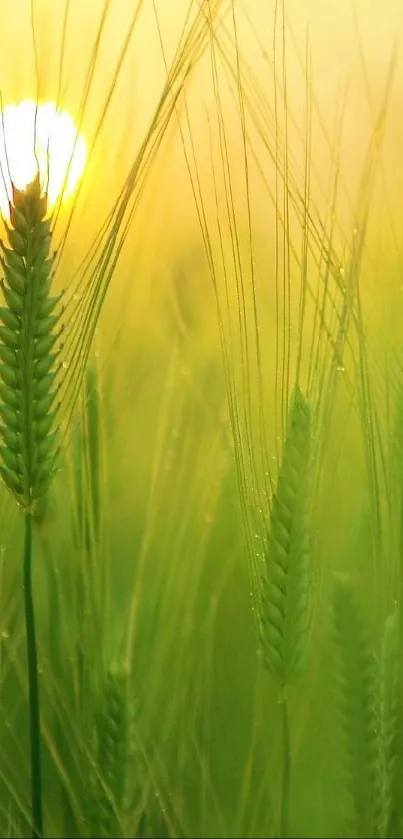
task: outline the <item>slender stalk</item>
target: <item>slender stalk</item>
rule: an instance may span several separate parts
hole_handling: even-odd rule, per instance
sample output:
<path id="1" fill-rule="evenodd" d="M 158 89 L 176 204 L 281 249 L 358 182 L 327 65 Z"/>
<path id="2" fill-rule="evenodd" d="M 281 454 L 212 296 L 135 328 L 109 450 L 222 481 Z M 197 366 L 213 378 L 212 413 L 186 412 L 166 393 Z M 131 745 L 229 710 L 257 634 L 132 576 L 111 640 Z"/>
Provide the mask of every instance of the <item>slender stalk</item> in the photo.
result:
<path id="1" fill-rule="evenodd" d="M 283 765 L 282 782 L 281 799 L 280 822 L 280 829 L 279 833 L 280 839 L 287 839 L 288 831 L 289 800 L 290 792 L 291 760 L 291 745 L 288 708 L 287 699 L 283 691 L 281 702 L 282 726 L 283 750 Z"/>
<path id="2" fill-rule="evenodd" d="M 32 826 L 32 839 L 40 839 L 43 834 L 42 803 L 41 758 L 40 717 L 37 654 L 34 606 L 32 588 L 32 516 L 28 510 L 24 515 L 25 530 L 24 547 L 24 560 L 23 567 L 25 618 L 27 654 L 29 704 L 29 716 L 31 763 Z"/>

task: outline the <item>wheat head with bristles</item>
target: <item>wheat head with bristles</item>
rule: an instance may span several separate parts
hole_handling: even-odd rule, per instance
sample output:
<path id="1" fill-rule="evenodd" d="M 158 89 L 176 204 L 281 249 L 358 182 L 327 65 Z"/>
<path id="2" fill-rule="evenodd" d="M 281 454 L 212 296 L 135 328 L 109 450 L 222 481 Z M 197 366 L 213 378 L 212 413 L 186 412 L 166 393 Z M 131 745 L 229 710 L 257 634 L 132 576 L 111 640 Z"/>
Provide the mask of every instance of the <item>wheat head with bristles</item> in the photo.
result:
<path id="1" fill-rule="evenodd" d="M 100 705 L 96 720 L 96 732 L 97 776 L 93 794 L 92 819 L 92 827 L 95 832 L 90 835 L 109 837 L 121 835 L 125 803 L 125 796 L 127 787 L 129 759 L 131 755 L 131 732 L 129 702 L 129 675 L 126 670 L 113 668 L 107 671 L 100 697 Z"/>
<path id="2" fill-rule="evenodd" d="M 61 296 L 51 295 L 54 257 L 51 251 L 51 218 L 47 217 L 48 204 L 47 195 L 42 192 L 39 174 L 24 190 L 13 189 L 10 205 L 10 224 L 4 221 L 8 245 L 1 243 L 3 275 L 1 282 L 5 304 L 0 309 L 0 414 L 1 420 L 0 475 L 24 513 L 23 587 L 26 635 L 30 730 L 32 836 L 37 839 L 43 835 L 40 706 L 36 634 L 32 579 L 32 520 L 36 501 L 45 495 L 55 472 L 58 452 L 57 428 L 56 382 L 60 367 L 60 331 L 56 330 L 61 313 L 60 304 Z"/>
<path id="3" fill-rule="evenodd" d="M 53 258 L 51 251 L 51 222 L 47 215 L 47 198 L 41 191 L 39 176 L 23 192 L 14 188 L 10 211 L 11 225 L 6 225 L 8 245 L 2 244 L 2 261 L 4 276 L 2 287 L 6 305 L 0 308 L 0 396 L 1 434 L 2 438 L 0 471 L 4 481 L 24 510 L 31 513 L 35 501 L 46 493 L 55 471 L 58 451 L 57 440 L 57 412 L 55 383 L 60 366 L 58 340 L 60 333 L 55 330 L 61 314 L 60 303 L 61 295 L 51 295 Z"/>
<path id="4" fill-rule="evenodd" d="M 312 435 L 311 408 L 298 385 L 293 391 L 289 411 L 289 420 L 277 486 L 272 499 L 265 559 L 265 572 L 261 582 L 258 605 L 261 648 L 266 666 L 278 684 L 281 709 L 283 765 L 280 800 L 278 835 L 283 839 L 288 836 L 291 787 L 291 758 L 292 752 L 288 688 L 300 676 L 307 659 L 310 619 L 310 571 L 311 549 L 310 506 L 310 482 Z"/>
<path id="5" fill-rule="evenodd" d="M 265 560 L 265 572 L 262 582 L 259 615 L 261 643 L 264 658 L 269 669 L 283 688 L 296 679 L 303 667 L 306 657 L 310 617 L 310 564 L 311 544 L 309 514 L 310 492 L 310 476 L 312 437 L 311 409 L 301 390 L 295 387 L 291 401 L 288 428 L 277 486 L 273 496 L 270 514 L 268 539 Z"/>
<path id="6" fill-rule="evenodd" d="M 390 837 L 402 835 L 403 823 L 403 811 L 401 794 L 403 779 L 403 721 L 402 698 L 402 668 L 400 650 L 400 614 L 396 611 L 386 618 L 382 645 L 380 675 L 380 721 L 382 804 L 383 808 L 381 816 L 380 832 L 381 836 Z"/>
<path id="7" fill-rule="evenodd" d="M 362 837 L 382 835 L 381 827 L 385 808 L 384 797 L 385 789 L 382 780 L 382 755 L 381 748 L 378 663 L 372 649 L 364 621 L 359 609 L 349 580 L 342 577 L 336 579 L 332 598 L 334 653 L 332 660 L 332 679 L 343 741 L 343 774 L 347 795 L 350 800 L 355 830 Z"/>

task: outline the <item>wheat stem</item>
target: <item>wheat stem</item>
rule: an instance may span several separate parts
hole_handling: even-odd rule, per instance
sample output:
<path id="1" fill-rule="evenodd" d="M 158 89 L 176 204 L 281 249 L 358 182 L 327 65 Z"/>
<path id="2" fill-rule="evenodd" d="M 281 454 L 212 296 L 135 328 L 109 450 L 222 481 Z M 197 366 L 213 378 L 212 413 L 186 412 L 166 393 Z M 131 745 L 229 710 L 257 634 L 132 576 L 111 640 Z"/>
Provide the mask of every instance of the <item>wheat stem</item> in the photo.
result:
<path id="1" fill-rule="evenodd" d="M 56 382 L 60 369 L 57 326 L 60 316 L 60 296 L 51 296 L 54 256 L 51 252 L 51 221 L 47 216 L 47 195 L 42 193 L 39 175 L 22 191 L 14 187 L 10 204 L 10 225 L 4 222 L 8 244 L 0 243 L 3 274 L 1 285 L 5 304 L 0 308 L 0 475 L 24 513 L 25 538 L 23 568 L 24 603 L 26 631 L 31 762 L 32 816 L 32 836 L 36 839 L 42 835 L 42 784 L 41 780 L 39 695 L 34 606 L 32 591 L 32 518 L 37 500 L 45 497 L 55 471 L 59 448 L 57 442 L 58 433 L 56 396 L 58 389 Z"/>
<path id="2" fill-rule="evenodd" d="M 312 441 L 311 407 L 301 390 L 295 387 L 290 403 L 289 420 L 277 485 L 272 498 L 267 545 L 259 606 L 260 641 L 265 663 L 278 685 L 281 711 L 283 766 L 280 797 L 279 836 L 283 839 L 287 836 L 291 777 L 291 741 L 288 698 L 288 688 L 297 681 L 305 667 L 309 642 L 310 618 L 310 569 L 311 547 L 310 496 L 310 472 Z"/>
<path id="3" fill-rule="evenodd" d="M 288 835 L 288 818 L 290 791 L 291 773 L 291 743 L 289 719 L 289 712 L 287 698 L 283 695 L 281 704 L 282 714 L 283 761 L 282 783 L 281 798 L 280 823 L 279 839 L 285 839 Z"/>
<path id="4" fill-rule="evenodd" d="M 31 767 L 32 822 L 32 839 L 39 839 L 43 834 L 42 802 L 41 761 L 40 718 L 37 655 L 34 606 L 32 586 L 32 517 L 29 512 L 25 512 L 24 519 L 25 530 L 23 568 L 25 618 L 28 678 Z"/>

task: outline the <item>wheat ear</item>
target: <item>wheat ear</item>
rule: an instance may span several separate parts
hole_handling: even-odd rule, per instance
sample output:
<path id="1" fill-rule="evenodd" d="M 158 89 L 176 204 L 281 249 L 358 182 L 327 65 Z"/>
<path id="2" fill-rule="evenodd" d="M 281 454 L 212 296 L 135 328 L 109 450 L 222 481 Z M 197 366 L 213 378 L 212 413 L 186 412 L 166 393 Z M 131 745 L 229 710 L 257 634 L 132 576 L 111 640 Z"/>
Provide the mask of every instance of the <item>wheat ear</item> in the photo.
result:
<path id="1" fill-rule="evenodd" d="M 55 421 L 57 410 L 54 406 L 56 394 L 55 384 L 58 368 L 57 336 L 55 328 L 61 313 L 57 309 L 61 297 L 51 295 L 53 257 L 50 253 L 51 243 L 50 219 L 46 218 L 48 200 L 41 193 L 39 177 L 23 191 L 13 189 L 13 201 L 10 206 L 11 226 L 5 226 L 9 246 L 2 245 L 4 279 L 2 286 L 6 305 L 0 308 L 0 362 L 1 434 L 3 443 L 1 447 L 1 475 L 17 501 L 27 513 L 32 513 L 35 500 L 46 493 L 55 470 L 57 453 Z"/>
<path id="2" fill-rule="evenodd" d="M 59 297 L 51 296 L 53 258 L 50 254 L 51 240 L 50 221 L 47 217 L 47 197 L 42 194 L 38 176 L 24 191 L 14 189 L 10 209 L 10 225 L 5 224 L 8 245 L 2 243 L 3 291 L 5 305 L 0 308 L 0 414 L 1 422 L 0 473 L 5 483 L 24 512 L 25 526 L 24 555 L 24 589 L 30 721 L 32 808 L 32 831 L 35 838 L 43 834 L 40 740 L 40 720 L 37 655 L 34 608 L 32 589 L 32 519 L 35 501 L 46 493 L 55 470 L 57 453 L 55 421 L 55 381 L 58 371 L 55 328 L 59 315 L 57 311 Z"/>
<path id="3" fill-rule="evenodd" d="M 269 669 L 283 688 L 297 678 L 303 668 L 306 656 L 309 624 L 310 542 L 309 504 L 310 498 L 311 420 L 310 407 L 300 389 L 296 388 L 291 399 L 288 428 L 277 486 L 272 499 L 267 546 L 265 558 L 265 573 L 262 584 L 259 618 L 263 653 Z"/>
<path id="4" fill-rule="evenodd" d="M 129 677 L 127 670 L 114 668 L 107 672 L 103 689 L 101 693 L 101 705 L 96 721 L 96 737 L 98 774 L 94 799 L 94 822 L 95 836 L 111 837 L 120 835 L 122 815 L 125 801 L 128 763 L 131 749 L 131 729 L 128 697 Z"/>
<path id="5" fill-rule="evenodd" d="M 403 812 L 401 791 L 403 782 L 403 724 L 402 701 L 402 668 L 400 652 L 400 625 L 399 614 L 396 612 L 386 617 L 381 656 L 380 681 L 380 725 L 382 760 L 382 800 L 383 808 L 381 816 L 380 835 L 386 837 L 396 837 L 402 835 L 403 819 Z"/>
<path id="6" fill-rule="evenodd" d="M 259 616 L 261 647 L 266 664 L 278 683 L 281 693 L 283 744 L 283 767 L 282 800 L 280 819 L 280 834 L 283 838 L 287 833 L 291 751 L 287 688 L 301 674 L 306 658 L 310 617 L 309 596 L 310 570 L 310 468 L 312 441 L 312 428 L 310 407 L 301 390 L 296 386 L 290 402 L 289 421 L 277 486 L 272 499 L 265 562 L 265 573 L 262 581 L 259 604 Z"/>
<path id="7" fill-rule="evenodd" d="M 358 836 L 380 836 L 380 826 L 384 809 L 381 766 L 381 752 L 378 663 L 372 651 L 365 627 L 348 580 L 341 577 L 335 581 L 333 593 L 333 629 L 335 652 L 332 660 L 333 682 L 343 736 L 344 746 L 343 772 L 352 806 Z"/>

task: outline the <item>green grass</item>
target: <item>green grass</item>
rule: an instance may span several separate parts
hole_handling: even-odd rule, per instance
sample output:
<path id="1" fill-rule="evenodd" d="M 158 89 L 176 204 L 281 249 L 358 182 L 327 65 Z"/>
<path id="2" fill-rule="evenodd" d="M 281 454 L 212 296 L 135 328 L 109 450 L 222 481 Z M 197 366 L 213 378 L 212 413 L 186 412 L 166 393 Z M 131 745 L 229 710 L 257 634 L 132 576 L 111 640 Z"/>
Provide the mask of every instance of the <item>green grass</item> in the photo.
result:
<path id="1" fill-rule="evenodd" d="M 165 87 L 164 62 L 172 61 L 160 8 L 143 4 L 155 27 L 162 95 L 149 125 L 132 131 L 114 178 L 107 171 L 98 216 L 95 173 L 103 156 L 93 148 L 91 178 L 76 201 L 65 240 L 63 213 L 55 216 L 56 286 L 66 291 L 58 470 L 32 513 L 32 566 L 37 640 L 42 770 L 40 779 L 44 836 L 202 837 L 403 837 L 402 775 L 402 414 L 400 214 L 395 157 L 389 158 L 398 99 L 392 71 L 372 102 L 353 179 L 344 164 L 340 107 L 335 102 L 335 130 L 329 129 L 316 98 L 316 79 L 301 31 L 296 39 L 279 3 L 273 31 L 248 30 L 257 58 L 252 60 L 244 38 L 248 23 L 241 4 L 205 5 L 185 44 Z M 25 836 L 42 833 L 32 809 L 29 716 L 32 712 L 26 656 L 21 561 L 25 519 L 6 485 L 0 487 L 0 835 Z M 304 96 L 296 110 L 288 84 L 290 68 L 297 67 Z M 100 224 L 104 201 L 110 214 L 92 251 L 87 249 Z M 139 26 L 133 6 L 133 45 Z M 109 122 L 99 107 L 100 131 Z"/>

